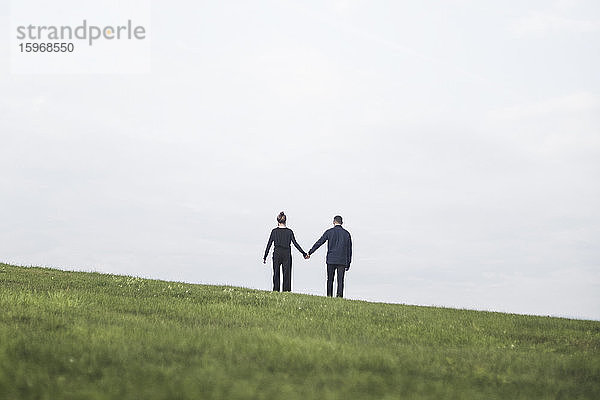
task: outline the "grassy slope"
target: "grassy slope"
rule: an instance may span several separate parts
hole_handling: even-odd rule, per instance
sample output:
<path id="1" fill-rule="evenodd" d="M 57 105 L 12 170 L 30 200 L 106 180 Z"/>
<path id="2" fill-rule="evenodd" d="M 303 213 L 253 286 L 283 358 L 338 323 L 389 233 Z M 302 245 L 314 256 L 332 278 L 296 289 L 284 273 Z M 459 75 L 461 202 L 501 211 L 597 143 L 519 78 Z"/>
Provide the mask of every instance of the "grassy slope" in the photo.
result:
<path id="1" fill-rule="evenodd" d="M 431 398 L 531 399 L 535 398 L 600 399 L 600 322 L 361 302 L 302 295 L 274 293 L 237 288 L 174 283 L 119 276 L 0 265 L 0 398 L 5 399 L 185 399 L 219 398 L 226 399 L 364 399 Z"/>

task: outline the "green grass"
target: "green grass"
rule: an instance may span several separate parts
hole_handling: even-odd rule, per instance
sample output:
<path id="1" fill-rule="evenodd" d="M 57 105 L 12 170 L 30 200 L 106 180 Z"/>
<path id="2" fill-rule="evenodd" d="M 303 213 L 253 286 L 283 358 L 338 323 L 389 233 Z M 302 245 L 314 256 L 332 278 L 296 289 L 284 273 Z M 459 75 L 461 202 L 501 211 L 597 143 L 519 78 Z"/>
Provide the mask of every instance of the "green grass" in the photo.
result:
<path id="1" fill-rule="evenodd" d="M 413 306 L 382 304 L 218 286 L 194 285 L 101 274 L 0 265 L 0 399 L 420 399 L 600 399 L 600 322 Z"/>

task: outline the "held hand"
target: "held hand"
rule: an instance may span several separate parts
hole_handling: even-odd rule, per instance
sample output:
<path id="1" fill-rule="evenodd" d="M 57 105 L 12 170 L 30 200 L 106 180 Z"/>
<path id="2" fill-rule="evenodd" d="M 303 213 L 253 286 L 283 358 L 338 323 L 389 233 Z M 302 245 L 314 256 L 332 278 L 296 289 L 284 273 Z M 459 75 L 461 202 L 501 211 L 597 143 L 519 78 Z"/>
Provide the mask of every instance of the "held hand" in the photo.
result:
<path id="1" fill-rule="evenodd" d="M 308 254 L 305 254 L 304 258 L 307 260 L 310 259 L 310 254 L 306 253 Z"/>

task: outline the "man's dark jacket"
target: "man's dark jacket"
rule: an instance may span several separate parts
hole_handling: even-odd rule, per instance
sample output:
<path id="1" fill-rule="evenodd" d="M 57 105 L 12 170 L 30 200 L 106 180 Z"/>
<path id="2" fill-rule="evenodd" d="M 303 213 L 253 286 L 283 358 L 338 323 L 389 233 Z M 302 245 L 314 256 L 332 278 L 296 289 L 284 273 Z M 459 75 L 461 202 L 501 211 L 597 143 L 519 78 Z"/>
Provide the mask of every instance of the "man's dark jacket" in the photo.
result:
<path id="1" fill-rule="evenodd" d="M 322 245 L 327 241 L 328 243 L 328 248 L 326 260 L 327 264 L 343 265 L 349 267 L 351 262 L 352 254 L 352 242 L 350 233 L 340 225 L 335 225 L 334 227 L 327 230 L 322 236 L 313 246 L 307 254 L 312 254 Z"/>

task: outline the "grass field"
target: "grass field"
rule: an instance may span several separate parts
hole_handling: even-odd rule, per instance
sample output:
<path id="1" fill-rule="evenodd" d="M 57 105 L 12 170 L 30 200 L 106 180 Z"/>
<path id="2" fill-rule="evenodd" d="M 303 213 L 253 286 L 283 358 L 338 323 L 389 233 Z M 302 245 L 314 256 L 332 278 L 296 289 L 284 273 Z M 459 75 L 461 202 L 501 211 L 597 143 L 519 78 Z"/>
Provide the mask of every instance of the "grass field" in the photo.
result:
<path id="1" fill-rule="evenodd" d="M 275 293 L 231 287 L 184 284 L 120 276 L 0 265 L 0 399 L 414 399 L 600 399 L 600 322 L 411 306 L 370 303 L 286 293 Z"/>

